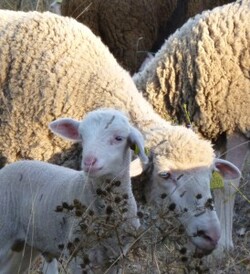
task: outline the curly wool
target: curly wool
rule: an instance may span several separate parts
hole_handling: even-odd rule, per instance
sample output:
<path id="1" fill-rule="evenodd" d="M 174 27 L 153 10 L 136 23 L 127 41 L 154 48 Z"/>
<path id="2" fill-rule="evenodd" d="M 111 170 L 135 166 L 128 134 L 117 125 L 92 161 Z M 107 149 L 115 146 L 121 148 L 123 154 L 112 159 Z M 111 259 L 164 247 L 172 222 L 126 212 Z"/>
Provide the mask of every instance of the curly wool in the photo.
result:
<path id="1" fill-rule="evenodd" d="M 155 57 L 145 68 L 142 72 L 134 76 L 134 80 L 138 88 L 153 106 L 156 111 L 164 118 L 167 114 L 173 119 L 177 118 L 180 123 L 186 123 L 188 114 L 193 126 L 205 136 L 211 140 L 217 140 L 221 134 L 240 131 L 249 137 L 250 131 L 250 91 L 250 82 L 249 78 L 250 64 L 250 31 L 249 27 L 250 17 L 250 2 L 242 0 L 235 3 L 216 8 L 214 10 L 205 12 L 191 19 L 180 29 L 173 34 L 165 43 Z M 187 108 L 187 114 L 184 109 L 185 104 Z"/>
<path id="2" fill-rule="evenodd" d="M 148 52 L 158 50 L 166 38 L 185 22 L 189 17 L 193 16 L 202 11 L 225 3 L 232 2 L 232 0 L 189 0 L 185 1 L 171 0 L 136 0 L 138 1 L 130 0 L 123 1 L 117 0 L 106 1 L 96 0 L 62 0 L 61 13 L 65 16 L 72 16 L 80 22 L 89 26 L 94 33 L 101 37 L 102 41 L 106 44 L 122 66 L 127 69 L 132 73 L 137 71 L 146 57 Z"/>
<path id="3" fill-rule="evenodd" d="M 115 59 L 101 41 L 88 28 L 72 19 L 59 16 L 49 13 L 0 11 L 0 58 L 1 62 L 0 77 L 0 123 L 1 127 L 0 136 L 0 151 L 1 165 L 21 159 L 36 159 L 63 164 L 64 159 L 69 158 L 66 149 L 70 148 L 69 144 L 52 137 L 47 128 L 49 122 L 59 117 L 73 117 L 80 120 L 84 114 L 99 107 L 115 107 L 128 113 L 134 123 L 139 123 L 141 128 L 153 120 L 155 124 L 167 123 L 155 113 L 150 105 L 137 90 L 129 74 L 119 66 Z M 75 159 L 71 159 L 70 167 L 76 167 Z"/>
<path id="4" fill-rule="evenodd" d="M 59 117 L 73 117 L 80 120 L 86 112 L 101 107 L 115 107 L 128 113 L 131 119 L 146 135 L 149 147 L 171 132 L 172 127 L 153 111 L 152 107 L 137 90 L 129 74 L 119 66 L 114 58 L 100 40 L 86 27 L 72 19 L 62 17 L 48 13 L 42 13 L 32 12 L 28 13 L 7 11 L 0 11 L 0 58 L 1 62 L 0 81 L 1 92 L 0 97 L 1 126 L 0 137 L 0 156 L 8 162 L 13 162 L 20 159 L 38 159 L 63 164 L 64 159 L 70 158 L 66 151 L 71 146 L 57 138 L 53 138 L 47 128 L 48 123 Z M 207 162 L 212 163 L 212 153 L 202 155 Z M 75 156 L 73 153 L 71 167 L 77 168 Z M 59 154 L 58 159 L 53 156 Z M 61 156 L 61 151 L 65 151 Z"/>
<path id="5" fill-rule="evenodd" d="M 158 133 L 155 139 L 152 137 L 150 143 L 156 156 L 158 163 L 159 164 L 163 165 L 163 162 L 167 166 L 171 166 L 175 169 L 188 169 L 200 167 L 209 167 L 212 163 L 215 155 L 210 142 L 201 138 L 190 129 L 180 126 L 173 126 L 170 131 L 165 131 L 163 136 L 160 138 L 161 135 Z M 167 160 L 168 164 L 166 164 Z"/>
<path id="6" fill-rule="evenodd" d="M 61 13 L 65 16 L 71 16 L 75 18 L 80 22 L 87 25 L 97 35 L 101 37 L 102 41 L 106 44 L 122 66 L 126 69 L 133 73 L 138 69 L 145 58 L 148 52 L 151 48 L 157 36 L 157 32 L 159 21 L 157 17 L 158 10 L 157 6 L 148 0 L 130 1 L 124 1 L 114 0 L 110 1 L 90 0 L 75 0 L 71 1 L 63 1 L 61 7 Z M 143 19 L 147 17 L 147 21 Z M 163 2 L 161 0 L 156 2 Z"/>
<path id="7" fill-rule="evenodd" d="M 104 47 L 100 39 L 96 38 L 88 28 L 72 19 L 64 18 L 48 13 L 41 14 L 36 12 L 25 13 L 21 12 L 1 11 L 0 22 L 1 33 L 0 38 L 0 58 L 1 62 L 0 81 L 1 92 L 0 97 L 0 122 L 1 126 L 0 139 L 1 146 L 0 153 L 9 162 L 24 158 L 47 160 L 54 154 L 70 146 L 50 137 L 47 127 L 48 123 L 58 117 L 69 116 L 81 119 L 84 113 L 101 106 L 105 105 L 105 95 L 116 92 L 117 96 L 112 96 L 109 105 L 130 105 L 130 98 L 123 98 L 119 92 L 126 90 L 125 80 L 129 77 L 116 62 L 106 47 Z M 87 91 L 84 96 L 80 96 L 83 90 Z"/>

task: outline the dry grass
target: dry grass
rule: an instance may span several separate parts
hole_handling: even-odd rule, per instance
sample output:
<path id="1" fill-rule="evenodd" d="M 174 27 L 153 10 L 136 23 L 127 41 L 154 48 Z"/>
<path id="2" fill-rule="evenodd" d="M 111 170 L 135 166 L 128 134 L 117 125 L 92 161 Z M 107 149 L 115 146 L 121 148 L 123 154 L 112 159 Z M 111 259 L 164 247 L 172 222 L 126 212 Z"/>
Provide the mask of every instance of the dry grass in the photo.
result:
<path id="1" fill-rule="evenodd" d="M 194 255 L 194 250 L 186 236 L 183 228 L 177 220 L 175 213 L 168 204 L 163 208 L 157 211 L 155 209 L 145 205 L 140 194 L 140 188 L 135 188 L 134 191 L 137 197 L 140 202 L 139 206 L 138 215 L 141 221 L 142 227 L 139 232 L 129 231 L 133 238 L 128 254 L 124 257 L 113 258 L 113 261 L 106 261 L 107 271 L 113 263 L 118 263 L 125 274 L 129 274 L 174 273 L 226 273 L 230 274 L 236 273 L 247 274 L 250 270 L 250 237 L 249 222 L 250 206 L 246 200 L 239 194 L 237 196 L 234 237 L 235 249 L 220 260 L 216 259 L 207 261 L 206 257 L 197 259 Z M 73 255 L 75 247 L 87 263 L 83 266 L 86 271 L 91 267 L 88 261 L 88 252 L 93 243 L 102 245 L 102 241 L 106 240 L 114 235 L 118 235 L 118 239 L 121 234 L 116 228 L 124 221 L 121 213 L 126 206 L 125 199 L 121 197 L 117 201 L 117 196 L 114 189 L 104 194 L 105 190 L 99 192 L 99 196 L 105 195 L 106 207 L 116 210 L 105 210 L 106 214 L 98 217 L 88 211 L 84 205 L 79 205 L 76 201 L 71 205 L 59 205 L 58 211 L 66 211 L 70 215 L 75 215 L 79 217 L 79 228 L 86 237 L 70 246 Z M 237 235 L 236 231 L 244 227 L 249 231 L 241 236 Z M 66 274 L 65 261 L 61 260 L 61 274 Z M 32 274 L 38 274 L 39 272 L 37 264 L 33 270 Z M 249 193 L 245 191 L 246 185 L 242 184 L 245 187 L 241 190 L 249 197 Z M 244 206 L 244 210 L 239 213 L 238 208 Z M 248 172 L 243 174 L 247 176 Z M 138 182 L 134 185 L 138 186 Z"/>
<path id="2" fill-rule="evenodd" d="M 231 252 L 225 255 L 224 259 L 207 263 L 206 259 L 193 258 L 193 250 L 189 248 L 187 239 L 180 224 L 176 221 L 175 214 L 168 210 L 168 214 L 161 212 L 155 212 L 150 208 L 141 205 L 139 215 L 144 226 L 134 238 L 134 241 L 126 257 L 120 258 L 119 262 L 123 269 L 123 273 L 129 274 L 174 273 L 225 273 L 229 274 L 238 273 L 245 274 L 250 273 L 250 205 L 248 199 L 250 199 L 250 189 L 249 185 L 250 177 L 250 155 L 245 169 L 240 191 L 244 194 L 245 197 L 238 193 L 236 199 L 233 236 L 235 245 L 235 249 Z M 48 10 L 51 0 L 0 0 L 0 8 L 18 10 L 37 10 L 41 11 Z M 40 273 L 41 263 L 41 258 L 38 259 L 28 273 L 36 274 Z M 82 253 L 86 254 L 88 245 L 84 245 L 84 247 L 80 248 Z M 96 235 L 91 232 L 91 243 Z M 79 223 L 83 222 L 83 216 L 80 216 Z M 66 273 L 63 266 L 60 274 Z M 103 222 L 103 220 L 94 220 L 98 223 Z M 106 234 L 110 236 L 110 231 Z"/>

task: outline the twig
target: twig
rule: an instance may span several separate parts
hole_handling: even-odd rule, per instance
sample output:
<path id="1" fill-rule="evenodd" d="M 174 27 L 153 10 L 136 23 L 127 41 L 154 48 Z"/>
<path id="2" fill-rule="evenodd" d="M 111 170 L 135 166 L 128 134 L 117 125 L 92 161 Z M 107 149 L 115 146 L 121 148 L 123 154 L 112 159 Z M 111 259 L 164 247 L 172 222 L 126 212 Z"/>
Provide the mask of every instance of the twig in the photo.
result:
<path id="1" fill-rule="evenodd" d="M 134 246 L 136 242 L 140 239 L 151 229 L 153 225 L 149 225 L 151 226 L 149 227 L 139 235 L 137 239 L 135 239 L 135 240 L 130 246 L 128 249 L 128 251 Z M 105 274 L 107 274 L 110 269 L 125 255 L 122 252 L 117 258 L 109 267 L 104 273 Z"/>
<path id="2" fill-rule="evenodd" d="M 240 189 L 233 185 L 235 184 L 231 183 L 230 182 L 231 187 L 232 185 L 233 187 L 246 201 L 250 204 L 250 200 L 246 197 Z"/>

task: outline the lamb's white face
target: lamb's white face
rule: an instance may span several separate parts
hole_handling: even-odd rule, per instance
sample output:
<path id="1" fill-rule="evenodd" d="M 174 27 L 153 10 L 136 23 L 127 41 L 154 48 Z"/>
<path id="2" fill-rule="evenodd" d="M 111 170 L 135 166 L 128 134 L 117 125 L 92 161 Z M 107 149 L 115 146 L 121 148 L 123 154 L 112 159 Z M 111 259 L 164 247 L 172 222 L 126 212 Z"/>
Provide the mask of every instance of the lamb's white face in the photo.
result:
<path id="1" fill-rule="evenodd" d="M 120 111 L 105 109 L 107 110 L 102 110 L 90 112 L 80 124 L 78 131 L 83 144 L 82 167 L 85 172 L 91 177 L 108 176 L 115 178 L 123 177 L 123 174 L 129 175 L 128 171 L 131 159 L 130 148 L 134 148 L 136 145 L 139 149 L 139 156 L 142 161 L 147 161 L 148 159 L 144 151 L 144 140 L 142 134 L 135 128 L 131 126 L 126 116 L 124 116 Z"/>
<path id="2" fill-rule="evenodd" d="M 155 203 L 157 200 L 157 205 L 161 208 L 166 207 L 166 210 L 173 210 L 177 213 L 178 218 L 185 228 L 187 234 L 200 253 L 205 254 L 210 254 L 216 246 L 220 237 L 220 226 L 218 218 L 214 208 L 210 187 L 210 181 L 212 172 L 211 168 L 203 167 L 199 167 L 191 169 L 181 170 L 176 169 L 168 163 L 167 165 L 161 165 L 162 161 L 158 161 L 155 158 L 154 168 L 151 180 L 151 186 L 147 193 L 147 201 Z"/>
<path id="3" fill-rule="evenodd" d="M 144 151 L 144 140 L 142 134 L 130 124 L 126 116 L 118 110 L 106 108 L 108 109 L 99 109 L 88 113 L 82 121 L 77 121 L 70 118 L 57 119 L 48 125 L 52 132 L 66 139 L 83 143 L 82 167 L 83 169 L 90 177 L 108 176 L 114 178 L 128 176 L 130 175 L 128 171 L 131 159 L 130 150 L 136 147 L 139 149 L 138 155 L 142 162 L 147 163 L 148 159 Z"/>
<path id="4" fill-rule="evenodd" d="M 95 112 L 95 118 L 90 115 L 85 118 L 84 122 L 80 124 L 79 130 L 83 144 L 82 167 L 84 171 L 93 177 L 105 175 L 120 174 L 122 176 L 123 171 L 129 167 L 123 165 L 125 164 L 129 164 L 128 154 L 127 152 L 129 148 L 129 141 L 130 127 L 128 121 L 124 118 L 113 115 L 101 115 L 97 116 Z"/>

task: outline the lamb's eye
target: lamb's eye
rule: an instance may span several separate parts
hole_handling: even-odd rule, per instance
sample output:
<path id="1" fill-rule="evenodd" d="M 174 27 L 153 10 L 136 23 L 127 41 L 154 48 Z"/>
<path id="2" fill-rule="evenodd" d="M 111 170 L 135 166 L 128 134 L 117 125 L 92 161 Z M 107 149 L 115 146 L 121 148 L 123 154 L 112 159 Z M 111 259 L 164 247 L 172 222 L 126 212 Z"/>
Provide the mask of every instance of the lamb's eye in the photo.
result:
<path id="1" fill-rule="evenodd" d="M 119 142 L 123 140 L 123 137 L 119 136 L 117 136 L 116 135 L 115 140 Z"/>
<path id="2" fill-rule="evenodd" d="M 164 171 L 157 174 L 162 178 L 166 180 L 170 178 L 171 174 L 170 172 Z"/>

